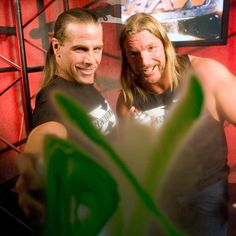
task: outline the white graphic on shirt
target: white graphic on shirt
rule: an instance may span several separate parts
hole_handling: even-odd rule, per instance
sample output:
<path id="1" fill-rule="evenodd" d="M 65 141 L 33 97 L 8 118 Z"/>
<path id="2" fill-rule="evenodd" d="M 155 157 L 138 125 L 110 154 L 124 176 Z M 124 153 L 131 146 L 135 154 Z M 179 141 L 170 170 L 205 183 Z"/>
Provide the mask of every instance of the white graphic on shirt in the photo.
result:
<path id="1" fill-rule="evenodd" d="M 116 124 L 116 120 L 115 116 L 108 103 L 105 100 L 105 105 L 100 105 L 90 112 L 89 113 L 89 114 L 92 118 L 94 124 L 96 128 L 100 130 L 103 134 L 107 135 L 110 131 Z"/>
<path id="2" fill-rule="evenodd" d="M 170 105 L 164 105 L 152 109 L 143 111 L 144 112 L 139 112 L 134 116 L 135 120 L 139 121 L 141 123 L 154 126 L 159 127 L 162 125 L 166 118 L 167 114 L 170 109 Z M 173 99 L 172 102 L 172 104 L 178 102 L 178 99 Z"/>
<path id="3" fill-rule="evenodd" d="M 135 119 L 139 121 L 144 124 L 153 125 L 157 125 L 155 126 L 160 127 L 163 123 L 164 122 L 167 110 L 164 108 L 167 106 L 161 106 L 156 108 L 148 110 L 147 110 L 144 112 L 140 112 L 135 115 Z"/>

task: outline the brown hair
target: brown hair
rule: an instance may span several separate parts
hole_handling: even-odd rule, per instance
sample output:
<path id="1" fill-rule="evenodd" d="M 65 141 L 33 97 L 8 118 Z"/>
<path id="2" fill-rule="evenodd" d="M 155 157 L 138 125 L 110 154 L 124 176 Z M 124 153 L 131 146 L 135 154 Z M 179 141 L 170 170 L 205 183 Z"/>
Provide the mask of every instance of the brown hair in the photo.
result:
<path id="1" fill-rule="evenodd" d="M 97 18 L 95 14 L 91 11 L 81 8 L 74 8 L 66 11 L 60 14 L 57 19 L 54 26 L 54 36 L 62 45 L 66 37 L 66 28 L 68 24 L 72 22 L 79 23 L 99 23 Z M 52 46 L 52 42 L 46 56 L 46 60 L 44 70 L 44 81 L 42 85 L 42 87 L 46 86 L 54 77 L 56 70 L 56 62 L 54 52 Z"/>

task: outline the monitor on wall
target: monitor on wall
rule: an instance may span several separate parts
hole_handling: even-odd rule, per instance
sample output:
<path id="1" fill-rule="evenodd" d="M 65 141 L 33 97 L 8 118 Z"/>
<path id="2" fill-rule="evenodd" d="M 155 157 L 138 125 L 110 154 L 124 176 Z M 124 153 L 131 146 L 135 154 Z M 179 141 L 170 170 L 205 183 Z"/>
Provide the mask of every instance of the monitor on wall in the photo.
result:
<path id="1" fill-rule="evenodd" d="M 128 0 L 126 1 L 121 1 L 121 24 L 130 16 L 138 12 L 145 12 L 152 15 L 161 22 L 175 46 L 192 46 L 215 45 L 227 44 L 228 19 L 229 11 L 229 0 L 152 0 Z"/>

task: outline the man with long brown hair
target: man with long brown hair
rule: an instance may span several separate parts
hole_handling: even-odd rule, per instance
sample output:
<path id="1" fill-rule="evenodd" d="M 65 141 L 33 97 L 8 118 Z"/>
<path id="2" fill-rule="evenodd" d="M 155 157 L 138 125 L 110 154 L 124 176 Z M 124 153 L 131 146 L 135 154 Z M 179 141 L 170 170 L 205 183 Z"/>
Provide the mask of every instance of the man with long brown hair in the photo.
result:
<path id="1" fill-rule="evenodd" d="M 95 79 L 95 73 L 99 66 L 101 61 L 103 49 L 103 35 L 102 26 L 95 15 L 91 11 L 80 8 L 74 8 L 66 11 L 60 14 L 55 22 L 54 33 L 49 50 L 47 54 L 45 68 L 45 80 L 40 90 L 37 95 L 35 108 L 33 114 L 33 128 L 28 138 L 24 149 L 24 153 L 19 158 L 19 163 L 20 175 L 16 185 L 19 195 L 19 203 L 26 214 L 31 214 L 35 212 L 39 219 L 43 219 L 44 211 L 44 204 L 31 193 L 37 191 L 41 191 L 39 184 L 40 178 L 35 168 L 35 166 L 41 156 L 43 149 L 43 140 L 46 135 L 52 134 L 62 138 L 73 139 L 73 131 L 67 128 L 63 119 L 53 104 L 52 95 L 54 91 L 59 91 L 69 96 L 75 101 L 81 104 L 90 117 L 95 126 L 105 135 L 109 134 L 115 126 L 116 122 L 115 116 L 107 102 L 97 90 L 94 85 Z"/>

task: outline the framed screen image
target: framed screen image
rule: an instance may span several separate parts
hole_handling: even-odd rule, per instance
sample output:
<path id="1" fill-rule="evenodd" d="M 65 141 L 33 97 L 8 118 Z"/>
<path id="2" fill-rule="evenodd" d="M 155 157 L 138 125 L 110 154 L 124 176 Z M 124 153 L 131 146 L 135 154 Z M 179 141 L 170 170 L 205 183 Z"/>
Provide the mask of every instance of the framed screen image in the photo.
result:
<path id="1" fill-rule="evenodd" d="M 144 12 L 152 15 L 161 22 L 166 30 L 168 35 L 175 46 L 192 46 L 215 45 L 227 44 L 228 21 L 229 9 L 229 0 L 152 0 L 128 0 L 126 1 L 121 1 L 121 22 L 123 23 L 130 16 L 138 12 Z"/>

